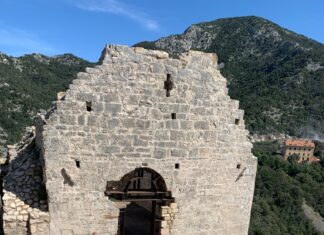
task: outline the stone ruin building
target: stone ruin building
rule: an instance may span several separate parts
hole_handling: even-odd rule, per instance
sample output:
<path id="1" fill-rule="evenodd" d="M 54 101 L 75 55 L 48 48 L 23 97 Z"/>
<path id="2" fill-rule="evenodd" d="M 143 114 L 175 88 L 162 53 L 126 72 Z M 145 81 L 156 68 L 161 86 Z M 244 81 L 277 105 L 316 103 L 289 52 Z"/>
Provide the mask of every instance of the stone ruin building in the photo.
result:
<path id="1" fill-rule="evenodd" d="M 2 192 L 2 204 L 1 219 L 3 232 L 7 235 L 164 235 L 182 235 L 247 234 L 249 224 L 257 162 L 251 151 L 252 144 L 248 141 L 243 118 L 243 111 L 239 109 L 239 102 L 231 99 L 227 94 L 226 81 L 217 68 L 217 55 L 193 51 L 182 54 L 177 59 L 169 57 L 166 52 L 110 45 L 105 48 L 99 65 L 78 74 L 64 97 L 60 97 L 53 109 L 35 119 L 35 127 L 28 129 L 21 143 L 8 147 L 8 153 L 1 168 Z"/>

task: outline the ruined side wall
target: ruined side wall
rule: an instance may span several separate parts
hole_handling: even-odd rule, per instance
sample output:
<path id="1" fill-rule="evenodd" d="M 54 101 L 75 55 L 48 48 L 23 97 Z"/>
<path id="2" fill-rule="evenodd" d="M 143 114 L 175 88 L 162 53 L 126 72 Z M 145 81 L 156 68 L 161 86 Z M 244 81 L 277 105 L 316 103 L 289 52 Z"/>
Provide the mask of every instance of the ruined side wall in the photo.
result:
<path id="1" fill-rule="evenodd" d="M 27 129 L 22 141 L 14 146 L 9 146 L 8 163 L 1 166 L 2 173 L 4 174 L 3 183 L 3 195 L 2 199 L 3 205 L 3 231 L 5 235 L 49 235 L 49 216 L 47 206 L 47 197 L 45 187 L 42 176 L 42 161 L 35 145 L 35 127 L 31 127 Z"/>
<path id="2" fill-rule="evenodd" d="M 251 143 L 247 140 L 242 111 L 238 109 L 238 102 L 230 99 L 227 94 L 226 81 L 216 68 L 217 60 L 215 55 L 192 51 L 181 56 L 179 60 L 169 58 L 166 53 L 122 46 L 109 46 L 104 50 L 102 60 L 103 64 L 78 75 L 78 79 L 74 80 L 64 100 L 57 103 L 57 109 L 44 127 L 44 143 L 42 151 L 46 162 L 46 186 L 48 190 L 51 234 L 72 234 L 76 235 L 97 234 L 116 234 L 119 211 L 115 203 L 104 196 L 106 181 L 118 181 L 123 176 L 137 167 L 145 166 L 153 169 L 161 174 L 176 200 L 179 211 L 175 219 L 171 232 L 176 235 L 237 234 L 247 234 L 250 216 L 256 169 L 256 160 L 251 153 Z M 170 97 L 166 97 L 164 86 L 167 74 L 171 74 L 175 85 Z M 91 102 L 91 112 L 87 111 L 85 102 Z M 171 119 L 171 113 L 176 113 L 176 120 Z M 175 164 L 179 164 L 181 169 L 175 169 Z M 75 161 L 81 162 L 79 168 Z"/>

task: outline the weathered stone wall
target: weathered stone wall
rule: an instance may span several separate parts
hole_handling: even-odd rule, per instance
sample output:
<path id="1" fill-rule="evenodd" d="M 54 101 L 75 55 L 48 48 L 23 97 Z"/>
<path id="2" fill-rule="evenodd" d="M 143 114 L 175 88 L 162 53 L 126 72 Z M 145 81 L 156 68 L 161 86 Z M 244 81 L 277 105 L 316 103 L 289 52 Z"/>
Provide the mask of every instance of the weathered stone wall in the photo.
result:
<path id="1" fill-rule="evenodd" d="M 104 194 L 107 181 L 117 181 L 137 167 L 146 166 L 161 174 L 173 196 L 178 207 L 176 216 L 172 223 L 172 234 L 200 235 L 215 234 L 247 234 L 248 230 L 256 170 L 256 160 L 251 153 L 252 144 L 248 141 L 243 118 L 243 111 L 238 109 L 238 101 L 231 100 L 227 94 L 226 81 L 217 69 L 217 55 L 191 51 L 181 55 L 179 59 L 170 59 L 167 53 L 123 46 L 109 46 L 103 51 L 102 64 L 79 74 L 67 93 L 65 99 L 57 102 L 57 108 L 44 126 L 42 153 L 45 159 L 46 175 L 46 187 L 48 191 L 50 220 L 50 234 L 57 235 L 116 234 L 119 210 L 114 202 L 108 199 Z M 170 97 L 166 97 L 164 86 L 167 74 L 171 74 L 174 84 Z M 87 111 L 86 102 L 91 102 L 91 111 Z M 176 119 L 171 119 L 171 113 L 176 113 Z M 175 164 L 179 164 L 179 169 L 175 169 Z M 76 161 L 80 163 L 78 167 Z"/>
<path id="2" fill-rule="evenodd" d="M 21 142 L 15 145 L 9 146 L 9 154 L 5 164 L 0 165 L 3 176 L 3 194 L 2 201 L 3 205 L 2 209 L 3 213 L 2 217 L 3 221 L 3 231 L 5 235 L 49 235 L 49 216 L 47 206 L 47 197 L 45 187 L 42 176 L 43 170 L 42 171 L 43 162 L 39 154 L 35 145 L 35 127 L 27 128 L 26 132 Z"/>

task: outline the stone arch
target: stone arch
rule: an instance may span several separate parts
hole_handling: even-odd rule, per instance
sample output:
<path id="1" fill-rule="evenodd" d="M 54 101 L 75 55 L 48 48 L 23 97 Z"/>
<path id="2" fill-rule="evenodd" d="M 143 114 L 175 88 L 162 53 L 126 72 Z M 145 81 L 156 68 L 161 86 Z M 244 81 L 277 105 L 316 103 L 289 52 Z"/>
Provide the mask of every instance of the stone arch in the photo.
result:
<path id="1" fill-rule="evenodd" d="M 172 211 L 171 206 L 175 209 L 177 209 L 174 202 L 171 191 L 169 191 L 163 177 L 156 171 L 150 168 L 145 167 L 143 168 L 138 168 L 126 174 L 118 181 L 108 181 L 105 194 L 113 201 L 114 201 L 120 210 L 118 229 L 118 235 L 159 235 L 163 231 L 170 231 L 172 221 L 168 221 L 169 225 L 165 226 L 168 222 L 164 221 L 165 213 L 168 213 Z M 168 214 L 167 218 L 172 218 Z"/>
<path id="2" fill-rule="evenodd" d="M 126 191 L 134 189 L 133 188 L 131 184 L 134 183 L 142 178 L 147 181 L 147 180 L 151 179 L 150 191 L 151 190 L 156 192 L 158 191 L 163 192 L 167 192 L 167 187 L 165 182 L 162 176 L 158 173 L 152 169 L 150 168 L 144 167 L 146 168 L 137 168 L 134 170 L 123 176 L 120 181 L 123 183 L 123 191 Z"/>

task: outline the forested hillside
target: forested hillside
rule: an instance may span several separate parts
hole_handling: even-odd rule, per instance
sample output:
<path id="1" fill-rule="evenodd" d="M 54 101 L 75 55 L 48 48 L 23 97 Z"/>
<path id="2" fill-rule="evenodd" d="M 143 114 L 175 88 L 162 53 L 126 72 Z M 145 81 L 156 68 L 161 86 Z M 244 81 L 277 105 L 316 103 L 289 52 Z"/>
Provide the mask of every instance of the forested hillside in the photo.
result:
<path id="1" fill-rule="evenodd" d="M 306 217 L 302 208 L 303 203 L 312 206 L 324 219 L 324 144 L 317 143 L 316 155 L 322 159 L 320 164 L 313 165 L 305 164 L 300 164 L 294 161 L 284 161 L 280 154 L 280 145 L 276 142 L 254 143 L 253 154 L 258 157 L 258 169 L 255 188 L 254 199 L 252 209 L 250 229 L 249 235 L 266 235 L 279 234 L 283 235 L 294 234 L 301 234 L 308 235 L 321 233 L 317 232 Z"/>

